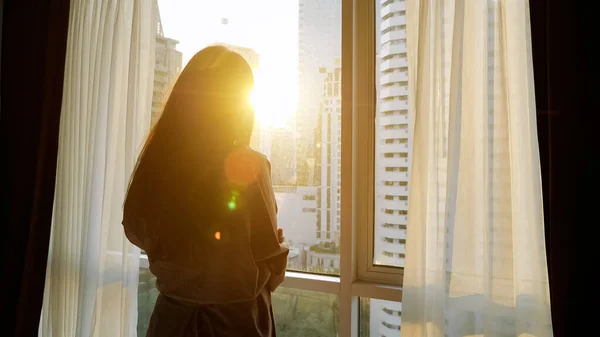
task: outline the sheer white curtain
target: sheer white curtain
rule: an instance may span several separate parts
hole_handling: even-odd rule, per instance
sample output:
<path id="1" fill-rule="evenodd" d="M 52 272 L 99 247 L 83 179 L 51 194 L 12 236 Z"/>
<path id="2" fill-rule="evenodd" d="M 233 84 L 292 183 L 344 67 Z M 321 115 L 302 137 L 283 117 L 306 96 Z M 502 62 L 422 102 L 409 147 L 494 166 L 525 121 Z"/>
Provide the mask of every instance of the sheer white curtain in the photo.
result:
<path id="1" fill-rule="evenodd" d="M 410 202 L 402 316 L 402 337 L 511 336 L 552 336 L 550 306 L 543 225 L 541 183 L 536 126 L 528 1 L 524 0 L 411 0 L 407 2 L 411 110 L 414 126 L 413 164 L 411 170 Z"/>
<path id="2" fill-rule="evenodd" d="M 72 0 L 71 4 L 60 133 L 54 213 L 40 335 L 56 337 L 86 336 L 136 336 L 139 253 L 125 238 L 121 224 L 123 200 L 138 152 L 149 127 L 153 85 L 155 23 L 154 0 Z"/>

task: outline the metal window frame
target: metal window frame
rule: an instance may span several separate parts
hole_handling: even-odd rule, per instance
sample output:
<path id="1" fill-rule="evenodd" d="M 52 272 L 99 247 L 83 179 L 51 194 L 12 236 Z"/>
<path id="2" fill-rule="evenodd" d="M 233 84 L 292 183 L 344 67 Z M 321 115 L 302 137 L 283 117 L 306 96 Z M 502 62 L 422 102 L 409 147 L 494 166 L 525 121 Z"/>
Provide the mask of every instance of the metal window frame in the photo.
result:
<path id="1" fill-rule="evenodd" d="M 352 114 L 354 119 L 353 136 L 354 145 L 351 152 L 354 157 L 353 167 L 355 171 L 353 179 L 355 195 L 354 212 L 354 223 L 357 236 L 356 248 L 357 252 L 357 272 L 358 280 L 401 287 L 403 279 L 403 268 L 379 265 L 374 264 L 375 217 L 375 160 L 376 100 L 376 60 L 375 56 L 376 44 L 376 34 L 379 34 L 375 15 L 380 15 L 376 11 L 376 0 L 347 0 L 353 3 L 354 14 L 353 59 L 353 66 L 355 70 L 353 83 L 343 83 L 347 85 L 353 85 L 353 95 Z M 343 155 L 347 154 L 344 149 L 342 144 Z"/>

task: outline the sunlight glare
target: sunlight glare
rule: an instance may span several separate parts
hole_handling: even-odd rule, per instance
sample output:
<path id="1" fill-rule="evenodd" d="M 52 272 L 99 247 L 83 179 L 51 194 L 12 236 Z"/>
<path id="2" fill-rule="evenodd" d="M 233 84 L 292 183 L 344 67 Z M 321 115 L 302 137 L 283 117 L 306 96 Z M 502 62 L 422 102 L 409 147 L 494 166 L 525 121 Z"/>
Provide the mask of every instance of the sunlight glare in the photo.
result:
<path id="1" fill-rule="evenodd" d="M 254 89 L 250 95 L 250 100 L 255 110 L 255 118 L 262 127 L 272 127 L 277 128 L 286 126 L 290 124 L 296 106 L 297 98 L 297 92 L 296 87 L 283 84 L 279 76 L 274 76 L 258 70 L 255 75 L 255 85 Z"/>

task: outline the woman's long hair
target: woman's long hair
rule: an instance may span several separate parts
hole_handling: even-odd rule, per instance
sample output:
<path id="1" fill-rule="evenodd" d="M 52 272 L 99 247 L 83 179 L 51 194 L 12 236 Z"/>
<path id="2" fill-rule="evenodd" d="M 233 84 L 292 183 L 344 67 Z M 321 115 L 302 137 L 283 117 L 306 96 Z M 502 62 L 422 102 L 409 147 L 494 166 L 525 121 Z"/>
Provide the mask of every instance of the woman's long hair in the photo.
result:
<path id="1" fill-rule="evenodd" d="M 132 176 L 124 207 L 125 213 L 149 221 L 159 221 L 171 240 L 182 239 L 191 233 L 182 224 L 201 218 L 214 219 L 226 203 L 228 188 L 224 173 L 224 163 L 227 156 L 237 147 L 247 145 L 251 136 L 254 119 L 254 114 L 249 98 L 254 82 L 252 71 L 246 61 L 238 54 L 222 46 L 211 46 L 200 51 L 191 59 L 177 80 L 165 105 L 162 115 L 148 136 Z M 156 231 L 153 236 L 162 235 Z"/>

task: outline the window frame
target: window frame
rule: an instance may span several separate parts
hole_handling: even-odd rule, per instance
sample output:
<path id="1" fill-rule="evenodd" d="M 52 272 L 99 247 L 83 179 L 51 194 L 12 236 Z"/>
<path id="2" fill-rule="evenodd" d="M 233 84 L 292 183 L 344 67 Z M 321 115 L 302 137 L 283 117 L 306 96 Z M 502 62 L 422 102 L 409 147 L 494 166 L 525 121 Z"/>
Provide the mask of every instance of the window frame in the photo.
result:
<path id="1" fill-rule="evenodd" d="M 403 268 L 377 265 L 373 263 L 374 253 L 375 177 L 376 77 L 377 79 L 375 51 L 376 35 L 380 33 L 376 25 L 376 0 L 342 0 L 341 21 L 342 38 L 341 135 L 341 202 L 340 227 L 340 275 L 321 275 L 287 270 L 285 280 L 280 287 L 312 291 L 337 295 L 339 299 L 339 336 L 359 337 L 359 299 L 364 298 L 402 302 L 402 290 Z M 140 254 L 140 268 L 149 268 L 148 259 L 146 255 Z"/>
<path id="2" fill-rule="evenodd" d="M 356 71 L 354 81 L 354 91 L 355 95 L 353 103 L 354 121 L 354 145 L 352 152 L 356 159 L 353 164 L 356 171 L 353 181 L 355 190 L 354 218 L 358 241 L 356 245 L 357 257 L 357 272 L 358 280 L 401 287 L 403 283 L 404 268 L 400 267 L 378 265 L 374 264 L 375 234 L 375 161 L 376 157 L 375 142 L 377 103 L 376 89 L 377 85 L 376 62 L 376 34 L 380 34 L 379 29 L 375 26 L 377 11 L 376 0 L 355 0 L 355 18 L 356 26 L 362 29 L 355 29 L 354 67 Z"/>

